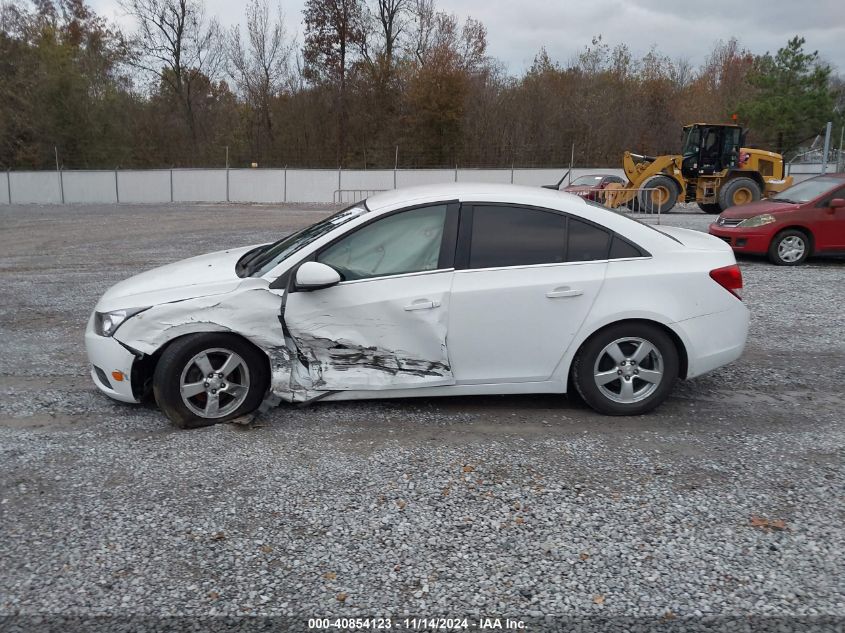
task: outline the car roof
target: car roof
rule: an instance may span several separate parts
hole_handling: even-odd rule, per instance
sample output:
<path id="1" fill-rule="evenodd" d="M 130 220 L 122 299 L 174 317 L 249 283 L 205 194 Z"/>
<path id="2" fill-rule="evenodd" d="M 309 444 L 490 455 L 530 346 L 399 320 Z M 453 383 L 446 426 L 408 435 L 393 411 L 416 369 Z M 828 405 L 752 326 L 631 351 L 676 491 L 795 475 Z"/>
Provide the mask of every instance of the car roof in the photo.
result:
<path id="1" fill-rule="evenodd" d="M 567 192 L 542 187 L 487 183 L 446 183 L 413 187 L 382 192 L 367 199 L 366 206 L 370 213 L 377 215 L 406 207 L 452 201 L 533 206 L 559 211 L 595 222 L 632 240 L 653 253 L 655 249 L 665 250 L 673 240 L 652 227 L 633 220 L 618 211 L 609 209 L 598 204 L 588 202 L 581 197 Z"/>
<path id="2" fill-rule="evenodd" d="M 586 204 L 580 197 L 553 189 L 536 186 L 528 186 L 492 183 L 442 183 L 404 188 L 380 192 L 366 199 L 366 207 L 373 212 L 399 205 L 411 205 L 437 201 L 456 200 L 460 201 L 487 200 L 495 198 L 497 202 L 531 204 L 559 209 L 561 200 L 569 203 Z"/>

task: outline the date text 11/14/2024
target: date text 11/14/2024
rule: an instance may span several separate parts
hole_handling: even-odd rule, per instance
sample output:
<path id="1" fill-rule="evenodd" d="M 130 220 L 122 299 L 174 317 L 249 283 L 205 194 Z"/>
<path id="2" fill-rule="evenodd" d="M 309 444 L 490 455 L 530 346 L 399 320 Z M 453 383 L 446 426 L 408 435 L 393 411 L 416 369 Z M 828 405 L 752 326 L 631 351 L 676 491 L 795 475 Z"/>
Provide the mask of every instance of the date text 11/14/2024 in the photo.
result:
<path id="1" fill-rule="evenodd" d="M 313 618 L 308 620 L 308 630 L 342 630 L 346 631 L 363 630 L 390 630 L 395 629 L 422 630 L 525 630 L 525 624 L 522 620 L 509 618 L 485 617 L 475 619 L 465 618 L 432 618 L 420 617 L 396 619 L 385 617 L 375 617 L 371 618 Z"/>

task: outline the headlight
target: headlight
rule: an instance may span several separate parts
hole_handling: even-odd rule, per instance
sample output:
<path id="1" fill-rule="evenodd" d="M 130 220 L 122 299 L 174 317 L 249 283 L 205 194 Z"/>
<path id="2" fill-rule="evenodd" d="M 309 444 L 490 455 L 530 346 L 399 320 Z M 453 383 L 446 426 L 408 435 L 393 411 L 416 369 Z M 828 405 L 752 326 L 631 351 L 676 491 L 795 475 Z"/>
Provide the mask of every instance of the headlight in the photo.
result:
<path id="1" fill-rule="evenodd" d="M 776 218 L 770 214 L 762 214 L 745 220 L 741 222 L 736 226 L 741 227 L 757 227 L 769 224 L 775 222 Z"/>
<path id="2" fill-rule="evenodd" d="M 150 308 L 148 307 L 125 309 L 102 313 L 98 312 L 95 313 L 94 328 L 96 334 L 106 337 L 111 337 L 114 333 L 124 321 L 137 314 Z"/>

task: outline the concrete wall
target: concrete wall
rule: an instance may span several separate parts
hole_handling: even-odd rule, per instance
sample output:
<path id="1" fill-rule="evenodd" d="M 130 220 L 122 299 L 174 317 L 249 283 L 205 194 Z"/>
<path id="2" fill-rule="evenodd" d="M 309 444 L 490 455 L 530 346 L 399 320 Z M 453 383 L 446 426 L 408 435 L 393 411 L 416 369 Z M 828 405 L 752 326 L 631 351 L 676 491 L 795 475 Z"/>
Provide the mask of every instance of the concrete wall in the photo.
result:
<path id="1" fill-rule="evenodd" d="M 233 169 L 229 173 L 229 200 L 235 202 L 263 202 L 267 203 L 280 201 L 285 199 L 286 174 L 281 170 Z"/>
<path id="2" fill-rule="evenodd" d="M 56 172 L 10 172 L 11 203 L 35 203 L 50 204 L 63 203 L 60 184 L 60 175 Z"/>
<path id="3" fill-rule="evenodd" d="M 294 202 L 333 202 L 334 191 L 338 189 L 339 176 L 337 170 L 287 170 L 287 196 L 285 201 Z"/>
<path id="4" fill-rule="evenodd" d="M 66 171 L 62 173 L 64 193 L 64 199 L 66 203 L 117 203 L 116 171 Z"/>
<path id="5" fill-rule="evenodd" d="M 794 163 L 787 166 L 786 170 L 787 174 L 792 176 L 795 182 L 800 182 L 821 173 L 822 163 Z M 837 167 L 836 163 L 828 163 L 826 173 L 835 173 Z"/>
<path id="6" fill-rule="evenodd" d="M 11 179 L 9 174 L 11 173 L 7 172 L 4 174 L 0 175 L 0 204 L 9 204 L 9 187 Z"/>
<path id="7" fill-rule="evenodd" d="M 162 203 L 171 201 L 171 170 L 134 170 L 126 171 L 120 170 L 118 174 L 118 186 L 120 202 L 133 203 Z"/>
<path id="8" fill-rule="evenodd" d="M 173 170 L 173 184 L 172 189 L 174 202 L 225 202 L 227 198 L 227 190 L 226 169 L 213 170 L 209 169 L 187 169 L 185 170 Z"/>
<path id="9" fill-rule="evenodd" d="M 8 204 L 11 189 L 11 203 L 112 203 L 225 202 L 253 202 L 257 203 L 302 202 L 332 203 L 335 199 L 337 190 L 344 190 L 342 202 L 381 190 L 447 182 L 476 182 L 509 183 L 533 186 L 557 183 L 568 170 L 563 167 L 552 169 L 432 169 L 398 170 L 274 169 L 187 169 L 92 171 L 37 172 L 15 171 L 0 174 L 0 204 Z M 796 163 L 788 168 L 796 183 L 818 174 L 821 168 L 820 164 Z M 623 170 L 616 168 L 579 168 L 572 171 L 571 179 L 590 173 L 610 173 L 623 176 Z M 837 166 L 830 164 L 827 172 L 833 172 Z"/>
<path id="10" fill-rule="evenodd" d="M 455 182 L 455 170 L 433 169 L 431 170 L 403 170 L 397 171 L 397 187 L 402 188 L 421 185 L 450 182 Z"/>
<path id="11" fill-rule="evenodd" d="M 479 169 L 365 170 L 239 169 L 205 169 L 78 171 L 12 172 L 0 176 L 0 204 L 9 202 L 8 190 L 11 185 L 12 203 L 100 203 L 239 202 L 271 203 L 286 202 L 306 202 L 329 203 L 335 201 L 337 190 L 343 190 L 342 202 L 358 199 L 379 190 L 448 182 L 473 182 L 512 183 L 533 186 L 556 183 L 567 171 L 562 169 Z M 623 173 L 618 169 L 573 169 L 572 179 L 588 173 Z"/>

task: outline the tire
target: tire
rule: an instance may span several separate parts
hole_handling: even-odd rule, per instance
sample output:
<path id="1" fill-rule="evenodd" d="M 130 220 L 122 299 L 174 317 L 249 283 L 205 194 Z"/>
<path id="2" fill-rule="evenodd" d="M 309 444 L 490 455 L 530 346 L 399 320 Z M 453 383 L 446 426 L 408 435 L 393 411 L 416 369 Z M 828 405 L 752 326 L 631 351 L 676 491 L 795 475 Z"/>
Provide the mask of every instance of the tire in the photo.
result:
<path id="1" fill-rule="evenodd" d="M 638 415 L 648 412 L 662 403 L 671 392 L 679 374 L 679 360 L 678 351 L 670 336 L 656 326 L 640 322 L 629 322 L 610 326 L 596 333 L 583 344 L 573 363 L 573 381 L 579 394 L 590 407 L 601 413 L 609 415 Z M 638 353 L 644 343 L 650 346 L 645 357 L 639 358 Z M 611 355 L 615 345 L 618 349 L 615 360 Z"/>
<path id="2" fill-rule="evenodd" d="M 704 213 L 711 214 L 717 214 L 721 213 L 722 209 L 718 203 L 704 203 L 698 202 L 698 206 Z"/>
<path id="3" fill-rule="evenodd" d="M 768 256 L 771 262 L 777 265 L 786 266 L 795 266 L 804 262 L 811 253 L 811 241 L 807 234 L 802 231 L 794 229 L 788 229 L 777 234 L 771 243 L 768 252 Z"/>
<path id="4" fill-rule="evenodd" d="M 674 207 L 677 202 L 679 192 L 679 188 L 676 182 L 668 176 L 662 175 L 658 175 L 650 178 L 643 183 L 642 189 L 651 189 L 651 191 L 642 191 L 638 192 L 637 197 L 640 209 L 644 212 L 649 213 L 667 213 Z"/>
<path id="5" fill-rule="evenodd" d="M 158 362 L 153 377 L 153 392 L 158 406 L 178 428 L 198 428 L 237 418 L 255 410 L 263 399 L 269 384 L 269 365 L 261 352 L 239 337 L 231 334 L 209 333 L 192 335 L 178 339 L 166 348 Z M 185 397 L 182 391 L 182 385 L 187 387 Z M 217 411 L 213 409 L 217 400 Z"/>
<path id="6" fill-rule="evenodd" d="M 724 184 L 720 189 L 718 195 L 719 205 L 722 210 L 760 200 L 762 193 L 760 186 L 757 182 L 750 178 L 746 177 L 737 177 Z"/>

